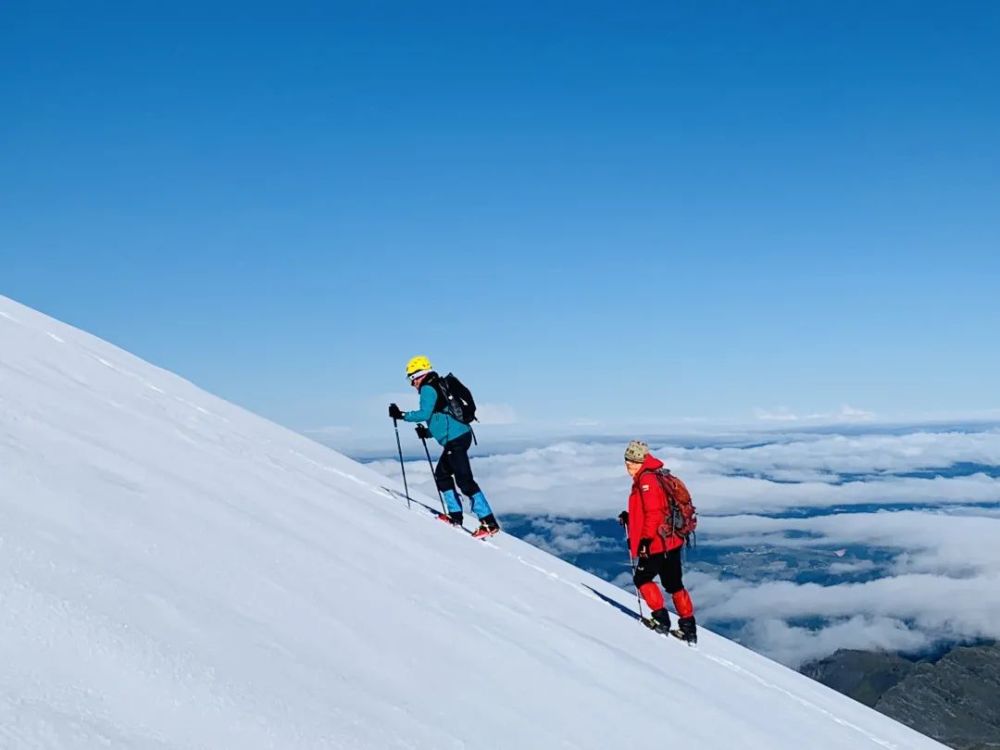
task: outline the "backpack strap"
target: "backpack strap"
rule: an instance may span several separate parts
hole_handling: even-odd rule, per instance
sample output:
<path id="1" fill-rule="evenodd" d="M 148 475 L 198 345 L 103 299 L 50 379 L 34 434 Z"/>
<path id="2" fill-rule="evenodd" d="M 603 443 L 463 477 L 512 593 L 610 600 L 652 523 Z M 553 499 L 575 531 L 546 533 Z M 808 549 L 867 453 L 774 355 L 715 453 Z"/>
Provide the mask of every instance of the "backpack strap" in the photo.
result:
<path id="1" fill-rule="evenodd" d="M 436 399 L 435 404 L 432 410 L 432 414 L 442 412 L 445 411 L 442 404 L 444 397 L 438 385 L 440 378 L 436 372 L 431 372 L 423 384 L 433 388 L 436 394 Z"/>

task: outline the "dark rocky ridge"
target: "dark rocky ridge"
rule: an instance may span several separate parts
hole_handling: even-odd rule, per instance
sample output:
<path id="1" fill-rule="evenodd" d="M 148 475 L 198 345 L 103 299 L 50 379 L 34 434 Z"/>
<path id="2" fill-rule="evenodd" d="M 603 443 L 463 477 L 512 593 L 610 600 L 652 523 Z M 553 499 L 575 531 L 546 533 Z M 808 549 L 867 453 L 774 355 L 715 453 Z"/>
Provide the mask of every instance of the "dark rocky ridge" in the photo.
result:
<path id="1" fill-rule="evenodd" d="M 904 679 L 914 667 L 914 662 L 894 654 L 853 650 L 840 650 L 830 657 L 805 665 L 801 671 L 808 676 L 873 708 L 884 693 Z"/>
<path id="2" fill-rule="evenodd" d="M 914 661 L 893 654 L 847 650 L 839 651 L 830 657 L 803 666 L 803 673 L 905 724 L 958 750 L 1000 750 L 1000 643 L 955 647 L 935 661 Z"/>

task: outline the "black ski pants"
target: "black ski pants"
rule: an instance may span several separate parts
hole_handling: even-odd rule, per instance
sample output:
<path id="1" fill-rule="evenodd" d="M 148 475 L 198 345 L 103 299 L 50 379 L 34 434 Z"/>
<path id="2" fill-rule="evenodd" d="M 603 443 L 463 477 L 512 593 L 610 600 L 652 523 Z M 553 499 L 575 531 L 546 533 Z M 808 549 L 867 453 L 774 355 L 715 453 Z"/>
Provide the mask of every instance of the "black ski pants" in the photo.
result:
<path id="1" fill-rule="evenodd" d="M 640 558 L 634 575 L 634 582 L 637 587 L 653 581 L 655 577 L 659 576 L 664 589 L 671 595 L 683 590 L 681 556 L 681 548 L 679 547 L 665 553 L 652 554 L 645 558 Z"/>
<path id="2" fill-rule="evenodd" d="M 470 432 L 445 444 L 443 452 L 436 466 L 434 474 L 437 487 L 441 492 L 454 491 L 457 483 L 459 489 L 463 495 L 470 498 L 481 491 L 473 476 L 468 453 L 472 443 L 472 436 Z"/>

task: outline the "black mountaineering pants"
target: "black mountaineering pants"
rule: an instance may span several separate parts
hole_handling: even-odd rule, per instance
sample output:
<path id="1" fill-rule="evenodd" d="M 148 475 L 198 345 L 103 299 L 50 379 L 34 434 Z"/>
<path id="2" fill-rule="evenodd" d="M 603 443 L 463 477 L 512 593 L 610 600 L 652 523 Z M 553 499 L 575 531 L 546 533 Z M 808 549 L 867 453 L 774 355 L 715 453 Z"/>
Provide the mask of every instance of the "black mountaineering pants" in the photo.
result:
<path id="1" fill-rule="evenodd" d="M 665 590 L 671 595 L 683 589 L 682 577 L 681 554 L 681 548 L 679 547 L 668 552 L 652 554 L 644 559 L 640 558 L 634 576 L 634 583 L 638 587 L 650 582 L 658 575 Z"/>
<path id="2" fill-rule="evenodd" d="M 441 492 L 454 491 L 456 484 L 463 495 L 470 498 L 481 490 L 473 477 L 468 452 L 472 444 L 472 436 L 470 432 L 445 444 L 443 452 L 436 467 L 434 474 L 437 487 Z"/>

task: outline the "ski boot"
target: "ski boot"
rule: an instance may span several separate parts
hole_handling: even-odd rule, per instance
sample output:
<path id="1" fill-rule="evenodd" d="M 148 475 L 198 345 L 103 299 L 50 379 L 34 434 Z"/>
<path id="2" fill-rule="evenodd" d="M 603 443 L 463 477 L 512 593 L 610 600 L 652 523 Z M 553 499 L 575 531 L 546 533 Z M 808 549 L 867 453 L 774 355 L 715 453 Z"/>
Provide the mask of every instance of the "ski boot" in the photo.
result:
<path id="1" fill-rule="evenodd" d="M 500 527 L 493 514 L 490 514 L 480 519 L 480 527 L 473 533 L 473 537 L 478 539 L 489 537 L 499 533 Z"/>
<path id="2" fill-rule="evenodd" d="M 678 622 L 678 628 L 681 640 L 693 645 L 697 643 L 697 630 L 695 618 L 693 616 L 680 618 Z"/>
<path id="3" fill-rule="evenodd" d="M 442 521 L 451 524 L 451 525 L 461 527 L 463 524 L 463 512 L 453 512 L 448 514 L 442 513 L 437 513 L 437 518 Z"/>
<path id="4" fill-rule="evenodd" d="M 650 627 L 658 632 L 665 634 L 669 633 L 671 629 L 671 621 L 669 612 L 664 607 L 651 612 Z"/>

